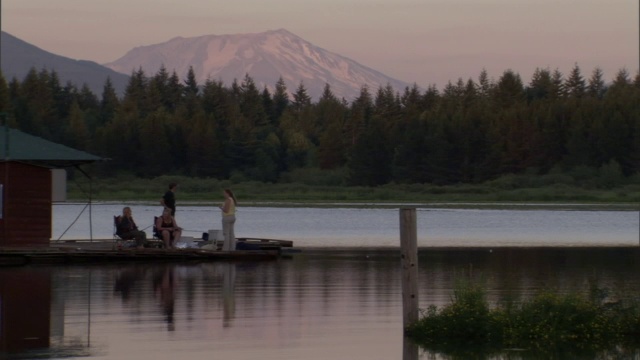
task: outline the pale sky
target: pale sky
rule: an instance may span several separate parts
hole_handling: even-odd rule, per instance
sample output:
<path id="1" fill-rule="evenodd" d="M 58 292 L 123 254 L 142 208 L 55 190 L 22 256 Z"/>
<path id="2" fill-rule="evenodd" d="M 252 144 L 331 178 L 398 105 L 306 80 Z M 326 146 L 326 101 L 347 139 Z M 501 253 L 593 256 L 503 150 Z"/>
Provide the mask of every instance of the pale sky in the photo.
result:
<path id="1" fill-rule="evenodd" d="M 586 79 L 597 66 L 602 69 L 609 82 L 623 67 L 634 77 L 638 70 L 639 59 L 638 0 L 224 0 L 1 0 L 2 30 L 45 50 L 67 57 L 105 63 L 118 59 L 133 47 L 161 43 L 178 36 L 187 37 L 260 32 L 283 28 L 320 47 L 349 58 L 394 78 L 425 87 L 434 83 L 440 90 L 449 81 L 456 82 L 458 78 L 477 80 L 482 69 L 486 69 L 491 78 L 498 79 L 507 68 L 519 73 L 526 85 L 536 68 L 558 69 L 566 76 L 577 62 Z"/>

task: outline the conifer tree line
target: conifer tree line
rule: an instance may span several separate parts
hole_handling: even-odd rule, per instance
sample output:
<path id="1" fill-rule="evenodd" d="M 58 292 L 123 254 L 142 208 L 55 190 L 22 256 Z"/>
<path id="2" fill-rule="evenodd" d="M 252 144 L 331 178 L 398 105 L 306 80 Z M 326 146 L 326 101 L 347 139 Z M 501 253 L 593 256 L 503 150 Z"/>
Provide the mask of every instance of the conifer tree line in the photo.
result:
<path id="1" fill-rule="evenodd" d="M 328 84 L 319 99 L 313 102 L 302 83 L 293 91 L 289 91 L 281 77 L 274 85 L 274 90 L 259 89 L 249 75 L 229 86 L 213 79 L 199 85 L 192 68 L 184 80 L 162 68 L 152 76 L 141 70 L 133 71 L 123 96 L 119 97 L 108 79 L 100 96 L 91 92 L 86 85 L 79 88 L 74 84 L 61 84 L 55 71 L 33 69 L 22 79 L 0 80 L 0 111 L 7 113 L 10 125 L 27 133 L 111 159 L 95 166 L 98 174 L 105 177 L 124 173 L 149 178 L 167 174 L 224 179 L 232 178 L 277 183 L 284 175 L 300 169 L 341 170 L 343 184 L 373 186 L 391 183 L 428 183 L 442 185 L 461 183 L 480 183 L 506 174 L 564 172 L 580 169 L 612 169 L 627 177 L 640 173 L 640 76 L 633 78 L 622 68 L 608 84 L 603 78 L 603 73 L 598 67 L 586 78 L 576 64 L 567 76 L 557 70 L 537 69 L 526 86 L 517 73 L 507 69 L 498 79 L 491 79 L 485 70 L 481 72 L 477 80 L 450 82 L 441 91 L 432 85 L 423 91 L 415 85 L 398 92 L 389 86 L 372 89 L 362 87 L 359 96 L 350 102 L 336 97 Z"/>

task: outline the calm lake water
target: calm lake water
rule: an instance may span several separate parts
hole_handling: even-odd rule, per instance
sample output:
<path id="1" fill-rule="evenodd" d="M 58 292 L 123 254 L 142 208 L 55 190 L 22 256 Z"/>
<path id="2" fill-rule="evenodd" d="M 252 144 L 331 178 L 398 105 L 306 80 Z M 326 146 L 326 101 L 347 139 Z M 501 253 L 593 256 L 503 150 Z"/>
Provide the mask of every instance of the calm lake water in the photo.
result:
<path id="1" fill-rule="evenodd" d="M 639 211 L 567 210 L 560 208 L 530 209 L 526 205 L 515 209 L 453 209 L 417 208 L 418 246 L 544 246 L 605 245 L 609 246 L 636 245 L 640 243 Z M 293 240 L 295 246 L 353 246 L 357 247 L 390 246 L 395 247 L 399 245 L 399 210 L 390 208 L 330 208 L 240 207 L 237 215 L 236 236 Z M 60 204 L 53 207 L 53 239 L 68 239 L 111 238 L 113 233 L 113 216 L 121 214 L 122 204 L 94 204 L 88 209 L 85 204 Z M 221 229 L 220 211 L 214 206 L 186 206 L 178 208 L 176 215 L 177 223 L 186 230 L 184 235 L 198 237 L 210 229 Z M 161 206 L 130 204 L 139 227 L 150 235 L 153 218 L 161 213 Z"/>
<path id="2" fill-rule="evenodd" d="M 172 359 L 367 359 L 453 359 L 413 345 L 402 336 L 402 309 L 397 209 L 242 208 L 238 215 L 237 236 L 253 236 L 293 240 L 296 247 L 314 246 L 288 258 L 263 262 L 163 263 L 117 264 L 87 266 L 37 266 L 0 268 L 0 358 Z M 491 302 L 514 297 L 524 299 L 543 287 L 563 291 L 586 289 L 591 281 L 629 297 L 640 297 L 640 251 L 638 245 L 638 212 L 628 211 L 489 210 L 455 210 L 419 209 L 418 215 L 420 307 L 449 304 L 456 279 L 467 278 L 485 283 Z M 179 208 L 177 219 L 182 227 L 199 233 L 218 226 L 220 214 L 210 207 Z M 111 217 L 119 212 L 122 206 L 105 204 L 92 207 L 93 235 L 97 238 L 111 238 Z M 57 205 L 54 210 L 55 233 L 58 237 L 78 215 L 81 205 Z M 141 227 L 158 212 L 156 207 L 133 205 L 134 214 Z M 612 358 L 596 354 L 588 359 L 638 359 L 640 353 L 633 351 Z M 73 227 L 62 238 L 87 238 L 86 230 Z M 535 359 L 520 352 L 495 359 Z M 441 246 L 463 246 L 452 250 Z"/>
<path id="3" fill-rule="evenodd" d="M 402 330 L 402 311 L 399 252 L 393 250 L 363 251 L 332 251 L 301 253 L 289 259 L 249 263 L 220 262 L 195 264 L 114 264 L 110 265 L 0 268 L 1 332 L 0 347 L 8 358 L 154 359 L 310 359 L 314 360 L 335 359 L 451 359 L 413 346 L 406 353 Z M 485 282 L 492 302 L 513 296 L 525 298 L 540 288 L 556 288 L 561 291 L 585 288 L 591 279 L 597 279 L 600 286 L 624 291 L 628 296 L 640 296 L 638 250 L 629 248 L 569 249 L 565 248 L 511 249 L 431 250 L 421 250 L 419 260 L 420 306 L 444 305 L 450 302 L 454 280 L 463 277 Z"/>

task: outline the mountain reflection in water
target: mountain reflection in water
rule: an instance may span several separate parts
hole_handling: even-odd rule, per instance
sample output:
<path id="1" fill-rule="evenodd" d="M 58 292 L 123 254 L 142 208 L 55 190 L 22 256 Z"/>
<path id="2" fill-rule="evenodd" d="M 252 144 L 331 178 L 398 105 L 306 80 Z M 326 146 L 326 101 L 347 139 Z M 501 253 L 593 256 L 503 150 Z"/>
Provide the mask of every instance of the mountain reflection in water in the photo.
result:
<path id="1" fill-rule="evenodd" d="M 318 250 L 271 262 L 157 263 L 117 264 L 110 265 L 0 268 L 0 358 L 45 358 L 82 357 L 94 359 L 209 359 L 213 358 L 236 359 L 447 359 L 419 348 L 403 339 L 399 249 L 374 250 Z M 620 296 L 640 296 L 638 248 L 595 248 L 527 248 L 437 249 L 421 250 L 419 258 L 420 307 L 449 304 L 456 279 L 464 276 L 486 284 L 490 302 L 517 298 L 524 299 L 543 287 L 560 291 L 585 290 L 593 280 L 603 287 L 620 290 Z"/>

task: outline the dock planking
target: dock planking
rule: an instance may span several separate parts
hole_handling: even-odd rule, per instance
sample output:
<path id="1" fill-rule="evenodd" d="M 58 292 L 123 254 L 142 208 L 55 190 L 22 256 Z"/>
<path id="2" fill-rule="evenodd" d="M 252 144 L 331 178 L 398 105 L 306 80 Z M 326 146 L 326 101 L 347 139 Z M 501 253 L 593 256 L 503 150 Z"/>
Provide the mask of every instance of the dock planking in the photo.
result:
<path id="1" fill-rule="evenodd" d="M 287 240 L 272 239 L 262 238 L 240 237 L 236 239 L 239 242 L 244 242 L 254 244 L 264 244 L 275 245 L 283 247 L 292 247 L 293 245 L 293 241 Z"/>
<path id="2" fill-rule="evenodd" d="M 272 260 L 299 252 L 292 248 L 294 241 L 273 239 L 237 237 L 238 251 L 221 251 L 221 241 L 214 242 L 197 239 L 192 243 L 191 247 L 175 249 L 162 249 L 160 240 L 151 240 L 144 249 L 136 249 L 134 241 L 115 239 L 72 240 L 52 241 L 49 246 L 21 247 L 6 247 L 0 248 L 0 266 L 10 266 L 34 264 L 83 264 L 113 262 L 168 261 L 249 261 Z M 202 246 L 214 243 L 214 248 Z"/>
<path id="3" fill-rule="evenodd" d="M 36 264 L 65 264 L 115 262 L 160 261 L 249 261 L 274 260 L 280 256 L 279 250 L 256 250 L 228 251 L 206 250 L 194 248 L 168 250 L 149 248 L 142 249 L 96 250 L 79 248 L 49 247 L 50 248 L 6 249 L 0 249 L 0 265 L 9 266 Z"/>

